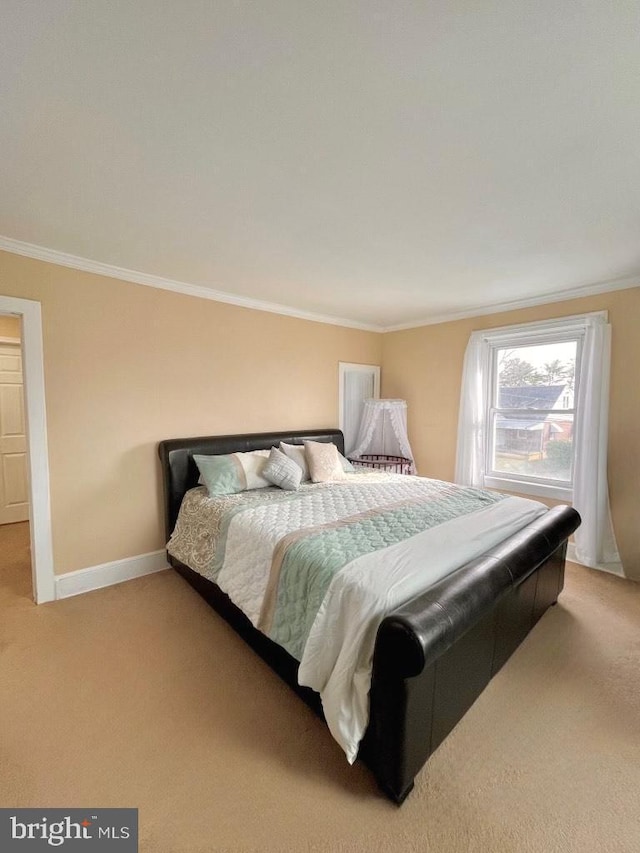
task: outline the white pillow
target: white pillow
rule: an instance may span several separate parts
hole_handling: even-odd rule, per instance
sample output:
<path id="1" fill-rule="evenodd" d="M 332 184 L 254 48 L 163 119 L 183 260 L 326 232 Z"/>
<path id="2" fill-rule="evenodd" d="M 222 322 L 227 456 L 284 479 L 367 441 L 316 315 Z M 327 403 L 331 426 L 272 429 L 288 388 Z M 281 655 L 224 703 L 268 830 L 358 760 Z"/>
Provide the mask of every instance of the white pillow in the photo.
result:
<path id="1" fill-rule="evenodd" d="M 342 466 L 341 457 L 335 444 L 308 440 L 304 442 L 305 453 L 312 481 L 315 483 L 346 479 L 347 475 Z"/>
<path id="2" fill-rule="evenodd" d="M 277 448 L 273 447 L 263 471 L 263 476 L 276 486 L 286 490 L 298 490 L 302 479 L 302 471 L 299 465 L 292 459 L 287 456 Z"/>
<path id="3" fill-rule="evenodd" d="M 236 454 L 244 471 L 247 482 L 247 489 L 255 489 L 268 487 L 272 485 L 270 481 L 264 477 L 263 471 L 270 453 L 270 450 L 260 450 Z"/>
<path id="4" fill-rule="evenodd" d="M 302 482 L 310 480 L 310 473 L 306 458 L 304 445 L 297 445 L 280 442 L 279 448 L 281 452 L 294 461 L 302 470 Z"/>
<path id="5" fill-rule="evenodd" d="M 347 473 L 355 473 L 355 468 L 353 464 L 345 457 L 338 451 L 338 455 L 344 472 Z"/>

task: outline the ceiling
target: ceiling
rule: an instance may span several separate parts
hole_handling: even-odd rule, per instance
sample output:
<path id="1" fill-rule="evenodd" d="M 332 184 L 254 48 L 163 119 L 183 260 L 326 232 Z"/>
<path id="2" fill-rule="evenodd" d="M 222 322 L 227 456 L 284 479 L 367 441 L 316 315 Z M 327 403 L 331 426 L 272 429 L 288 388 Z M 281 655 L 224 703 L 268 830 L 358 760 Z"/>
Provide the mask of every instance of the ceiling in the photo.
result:
<path id="1" fill-rule="evenodd" d="M 392 328 L 517 304 L 640 283 L 640 7 L 636 0 L 561 2 L 554 0 L 261 0 L 4 0 L 0 45 L 0 234 L 16 241 L 237 297 L 376 328 Z"/>

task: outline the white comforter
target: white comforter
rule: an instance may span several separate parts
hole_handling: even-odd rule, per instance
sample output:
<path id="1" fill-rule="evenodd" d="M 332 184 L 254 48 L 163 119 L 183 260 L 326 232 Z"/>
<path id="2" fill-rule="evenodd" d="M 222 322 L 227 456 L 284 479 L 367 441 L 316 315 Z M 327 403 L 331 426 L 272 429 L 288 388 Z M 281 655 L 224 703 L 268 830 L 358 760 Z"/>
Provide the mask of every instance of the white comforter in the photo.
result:
<path id="1" fill-rule="evenodd" d="M 299 682 L 319 692 L 329 729 L 346 754 L 350 763 L 354 761 L 368 721 L 368 696 L 371 679 L 373 650 L 378 626 L 386 614 L 465 563 L 512 535 L 546 511 L 546 507 L 535 501 L 508 496 L 490 506 L 430 528 L 410 538 L 352 560 L 332 578 L 313 623 L 300 659 Z M 168 550 L 175 557 L 218 584 L 257 627 L 267 590 L 275 546 L 287 535 L 313 524 L 326 524 L 373 507 L 379 499 L 380 481 L 384 481 L 389 495 L 400 501 L 430 483 L 422 478 L 393 475 L 364 475 L 361 489 L 312 485 L 304 486 L 305 500 L 290 499 L 278 490 L 260 490 L 261 495 L 236 495 L 223 499 L 209 499 L 202 488 L 187 494 Z M 214 558 L 221 517 L 228 508 L 238 507 L 245 499 L 250 505 L 233 517 L 226 532 L 224 565 L 216 567 Z"/>
<path id="2" fill-rule="evenodd" d="M 332 735 L 344 750 L 350 763 L 354 761 L 368 722 L 368 697 L 371 681 L 373 653 L 377 630 L 383 618 L 392 610 L 458 568 L 508 537 L 544 513 L 547 508 L 538 502 L 516 497 L 510 497 L 499 503 L 465 517 L 452 520 L 395 545 L 354 560 L 334 578 L 319 611 L 306 644 L 299 671 L 299 682 L 320 692 L 326 720 Z M 379 562 L 386 564 L 384 572 L 380 571 Z"/>

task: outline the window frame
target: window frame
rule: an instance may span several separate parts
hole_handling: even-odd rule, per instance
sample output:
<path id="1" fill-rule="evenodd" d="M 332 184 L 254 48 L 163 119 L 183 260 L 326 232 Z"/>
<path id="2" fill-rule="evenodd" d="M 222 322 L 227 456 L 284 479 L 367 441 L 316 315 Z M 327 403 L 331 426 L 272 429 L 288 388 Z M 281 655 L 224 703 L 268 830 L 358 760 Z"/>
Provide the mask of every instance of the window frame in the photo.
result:
<path id="1" fill-rule="evenodd" d="M 486 331 L 483 336 L 485 344 L 485 383 L 486 395 L 484 416 L 485 422 L 483 471 L 483 483 L 488 488 L 565 501 L 571 501 L 573 497 L 573 477 L 575 469 L 575 455 L 576 441 L 573 442 L 572 477 L 570 481 L 560 481 L 542 477 L 497 471 L 494 466 L 494 451 L 496 439 L 495 416 L 506 412 L 513 414 L 520 411 L 538 415 L 556 413 L 558 409 L 507 409 L 497 406 L 498 382 L 498 351 L 506 349 L 576 341 L 576 354 L 573 408 L 561 410 L 573 416 L 573 436 L 580 428 L 579 392 L 581 379 L 583 346 L 586 328 L 586 316 L 602 315 L 606 316 L 606 312 L 594 312 L 589 315 L 561 318 L 557 320 L 536 322 Z"/>

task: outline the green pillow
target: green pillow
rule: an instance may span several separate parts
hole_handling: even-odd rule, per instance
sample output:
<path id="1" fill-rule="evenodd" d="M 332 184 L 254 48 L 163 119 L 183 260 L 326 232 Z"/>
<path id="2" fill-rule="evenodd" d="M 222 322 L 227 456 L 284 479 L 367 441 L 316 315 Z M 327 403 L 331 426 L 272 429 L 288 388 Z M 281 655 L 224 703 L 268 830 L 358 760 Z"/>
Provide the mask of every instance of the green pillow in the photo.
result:
<path id="1" fill-rule="evenodd" d="M 270 451 L 265 450 L 212 456 L 194 454 L 193 458 L 200 473 L 200 481 L 206 486 L 211 497 L 237 493 L 250 489 L 270 487 L 272 483 L 263 476 L 263 471 Z"/>

